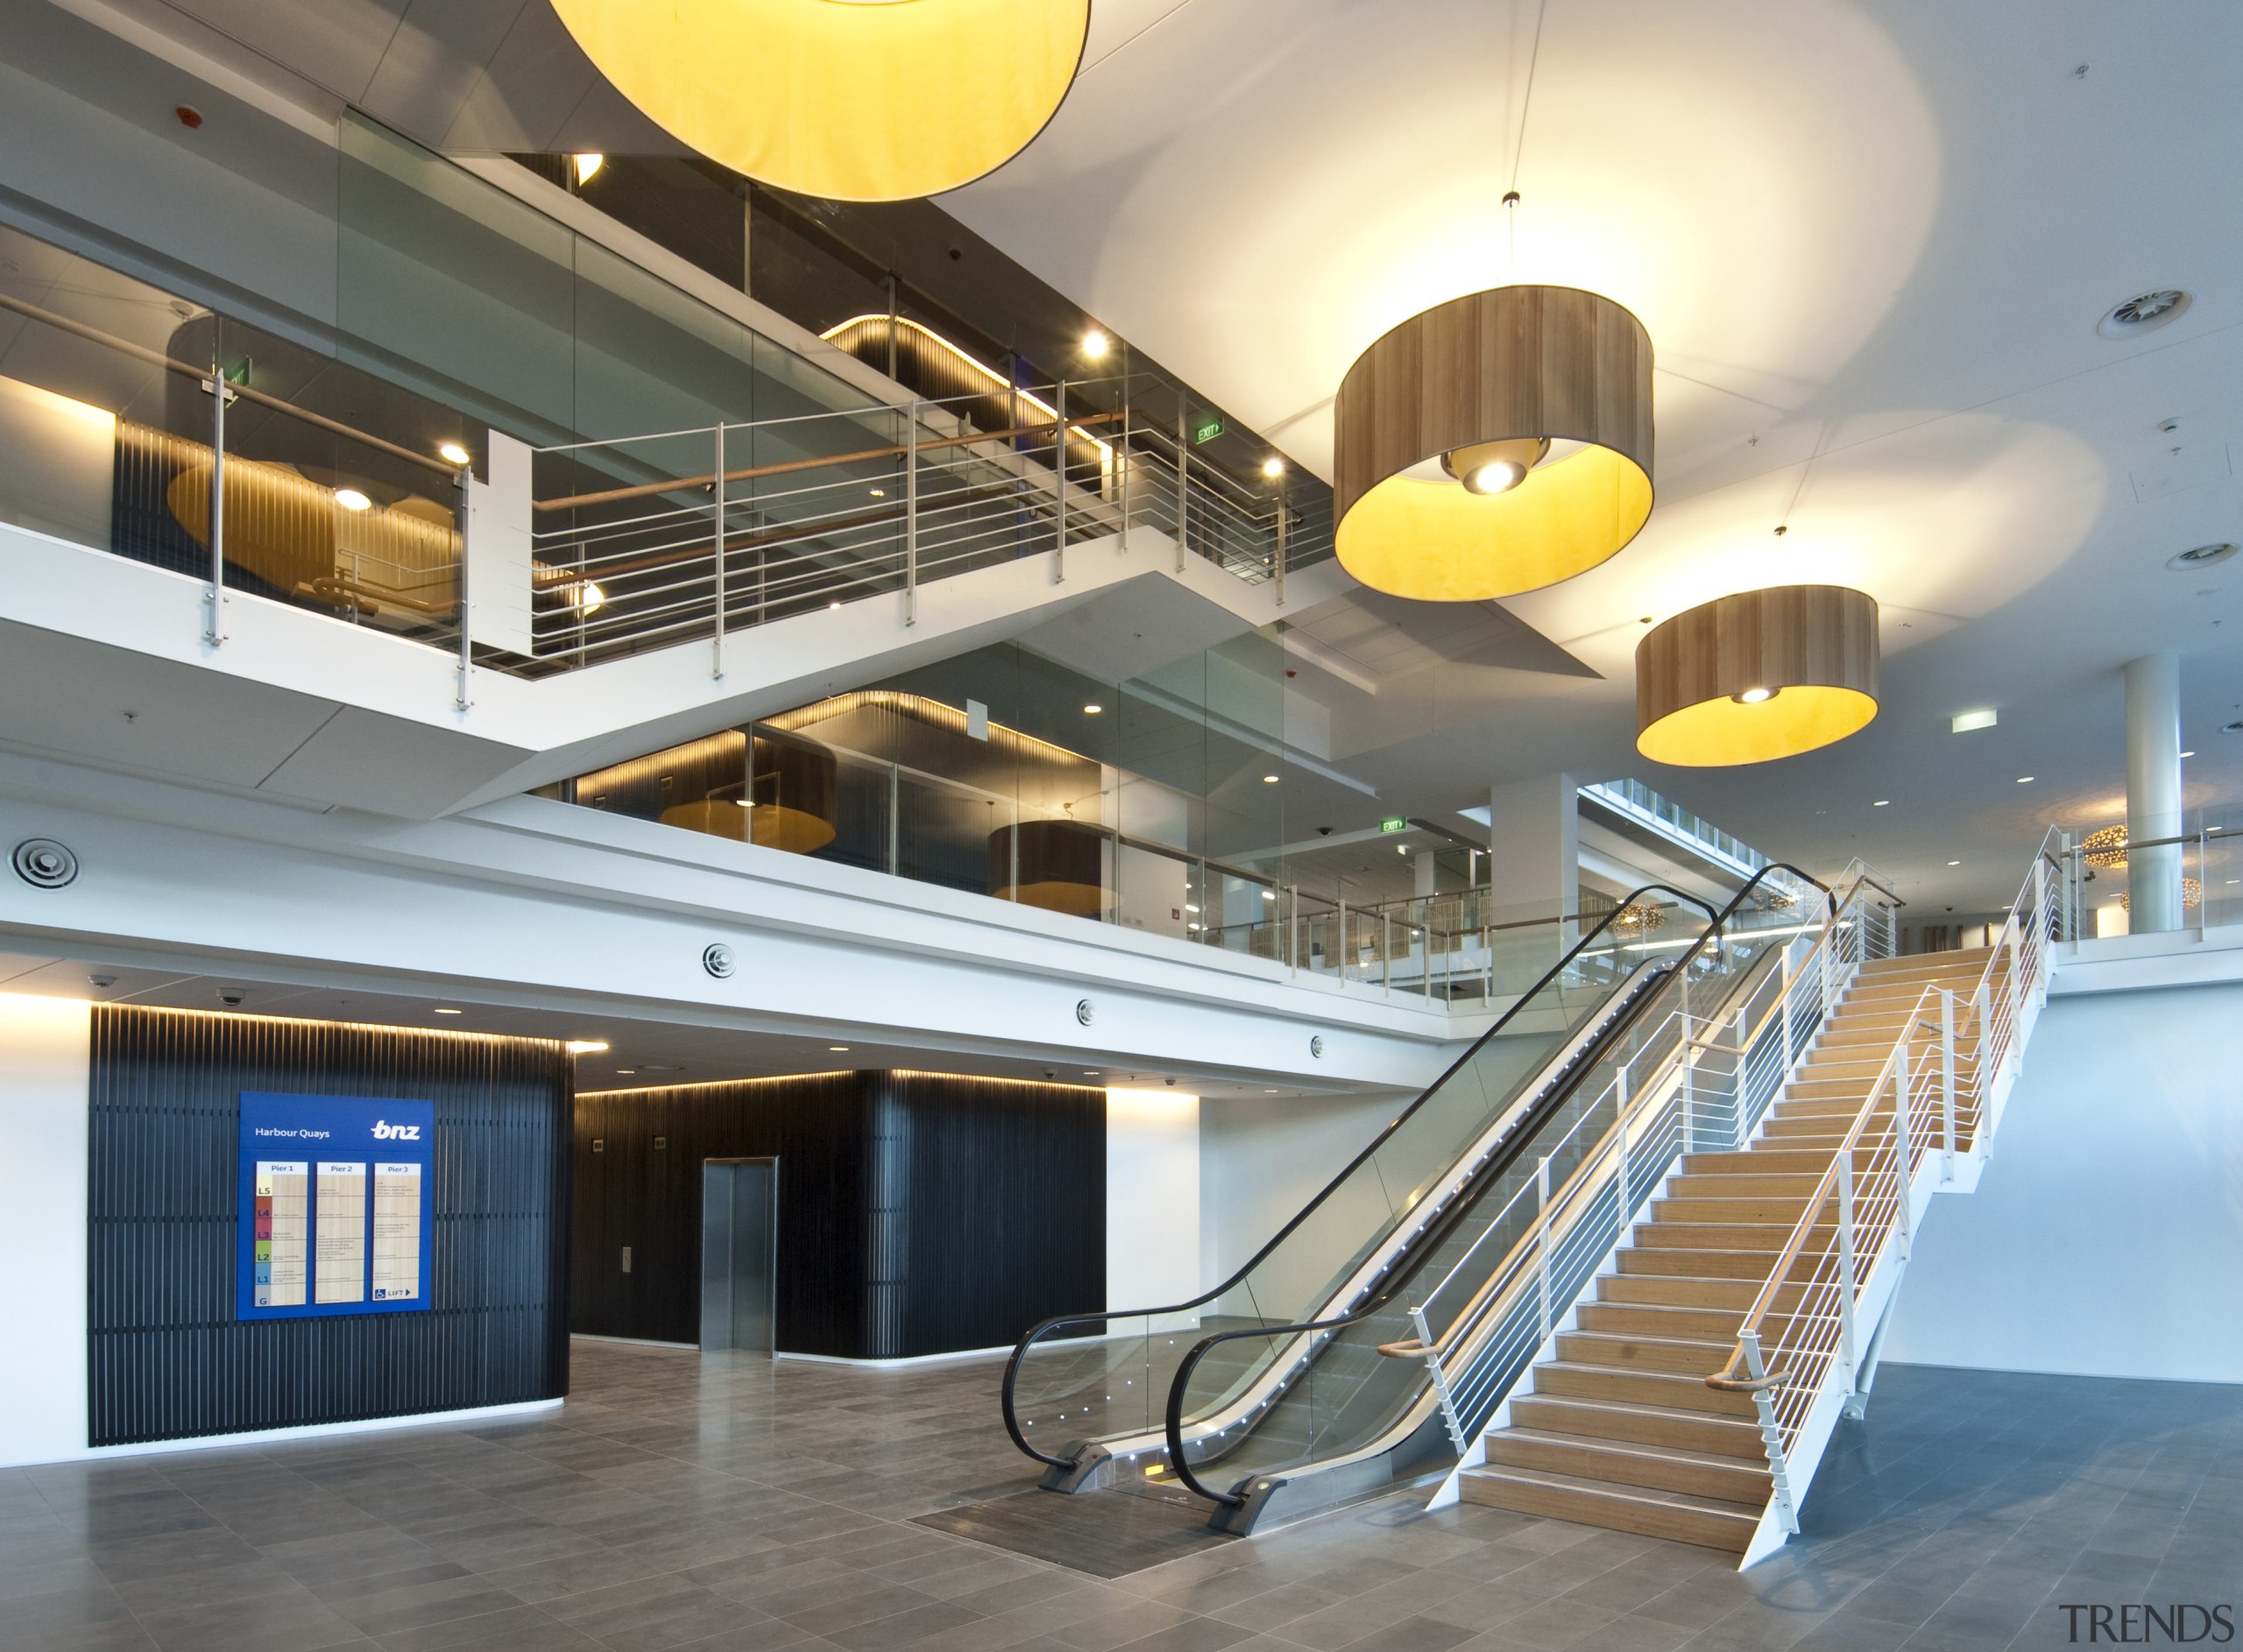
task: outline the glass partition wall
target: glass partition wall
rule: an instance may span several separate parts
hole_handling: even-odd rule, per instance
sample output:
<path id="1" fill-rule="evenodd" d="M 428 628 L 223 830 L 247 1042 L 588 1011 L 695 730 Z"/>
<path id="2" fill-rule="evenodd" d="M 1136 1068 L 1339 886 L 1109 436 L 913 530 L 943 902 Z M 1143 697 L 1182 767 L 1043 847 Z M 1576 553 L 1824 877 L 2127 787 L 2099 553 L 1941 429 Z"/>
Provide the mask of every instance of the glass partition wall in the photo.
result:
<path id="1" fill-rule="evenodd" d="M 1441 1001 L 1515 997 L 1543 975 L 1581 930 L 1580 912 L 1496 907 L 1485 892 L 1486 853 L 1412 822 L 1397 875 L 1378 876 L 1399 835 L 1381 830 L 1378 799 L 1285 741 L 1283 639 L 1273 632 L 1246 634 L 1119 680 L 1098 676 L 1026 644 L 995 645 L 547 788 L 547 794 L 584 806 L 1277 962 L 1354 985 Z M 1661 901 L 1648 900 L 1610 932 L 1612 950 L 1633 957 L 1688 943 L 1688 926 Z M 1433 894 L 1409 894 L 1420 858 L 1433 861 Z"/>

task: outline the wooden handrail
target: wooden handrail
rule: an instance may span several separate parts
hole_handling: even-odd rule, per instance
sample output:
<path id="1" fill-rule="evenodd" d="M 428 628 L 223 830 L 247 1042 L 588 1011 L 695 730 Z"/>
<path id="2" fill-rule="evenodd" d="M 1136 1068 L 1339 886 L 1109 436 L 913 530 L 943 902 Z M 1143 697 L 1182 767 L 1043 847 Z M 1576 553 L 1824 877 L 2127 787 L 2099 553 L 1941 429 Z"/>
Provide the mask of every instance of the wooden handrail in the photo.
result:
<path id="1" fill-rule="evenodd" d="M 202 381 L 213 381 L 220 378 L 216 368 L 186 363 L 4 293 L 0 293 L 0 307 L 124 354 L 147 364 Z M 235 397 L 272 409 L 420 467 L 455 478 L 459 470 L 449 463 L 390 442 L 243 384 L 226 385 Z"/>
<path id="2" fill-rule="evenodd" d="M 952 448 L 1035 435 L 1058 428 L 1062 421 L 1058 419 L 1003 430 L 936 438 L 912 444 L 895 444 L 831 455 L 824 455 L 727 470 L 722 476 L 725 484 Z M 719 479 L 714 472 L 532 503 L 535 512 L 545 512 L 626 501 L 676 491 L 713 488 Z M 1065 419 L 1065 427 L 1071 430 L 1114 422 L 1126 415 L 1116 412 Z"/>

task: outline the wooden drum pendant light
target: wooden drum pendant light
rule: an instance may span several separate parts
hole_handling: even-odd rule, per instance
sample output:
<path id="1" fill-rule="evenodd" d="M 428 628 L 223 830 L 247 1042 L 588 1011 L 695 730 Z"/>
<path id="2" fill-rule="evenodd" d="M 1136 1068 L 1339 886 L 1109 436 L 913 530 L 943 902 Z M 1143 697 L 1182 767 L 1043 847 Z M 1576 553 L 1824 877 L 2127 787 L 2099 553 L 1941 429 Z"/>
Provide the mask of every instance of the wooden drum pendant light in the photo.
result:
<path id="1" fill-rule="evenodd" d="M 554 0 L 555 10 L 591 61 L 647 117 L 701 153 L 765 184 L 813 196 L 846 201 L 887 201 L 921 197 L 959 187 L 1001 166 L 1033 139 L 1055 114 L 1074 80 L 1086 39 L 1090 0 Z"/>
<path id="2" fill-rule="evenodd" d="M 1350 575 L 1379 591 L 1419 601 L 1478 601 L 1535 589 L 1581 574 L 1613 556 L 1641 530 L 1652 505 L 1652 344 L 1640 321 L 1617 303 L 1580 289 L 1515 285 L 1475 293 L 1429 309 L 1390 331 L 1364 351 L 1344 378 L 1336 402 L 1336 555 Z"/>
<path id="3" fill-rule="evenodd" d="M 838 759 L 831 748 L 796 733 L 758 726 L 750 744 L 748 791 L 754 807 L 732 812 L 747 816 L 746 840 L 761 846 L 807 854 L 830 844 L 837 836 Z"/>
<path id="4" fill-rule="evenodd" d="M 1099 915 L 1114 903 L 1104 870 L 1107 834 L 1103 829 L 1067 818 L 1022 821 L 1016 826 L 1001 827 L 990 835 L 987 846 L 988 890 L 997 898 L 1078 916 Z"/>
<path id="5" fill-rule="evenodd" d="M 1643 637 L 1636 653 L 1639 752 L 1656 762 L 1688 766 L 1739 766 L 1788 757 L 1840 741 L 1867 725 L 1877 716 L 1879 659 L 1877 604 L 1863 591 L 1818 585 L 1764 589 L 1718 598 L 1669 619 Z"/>

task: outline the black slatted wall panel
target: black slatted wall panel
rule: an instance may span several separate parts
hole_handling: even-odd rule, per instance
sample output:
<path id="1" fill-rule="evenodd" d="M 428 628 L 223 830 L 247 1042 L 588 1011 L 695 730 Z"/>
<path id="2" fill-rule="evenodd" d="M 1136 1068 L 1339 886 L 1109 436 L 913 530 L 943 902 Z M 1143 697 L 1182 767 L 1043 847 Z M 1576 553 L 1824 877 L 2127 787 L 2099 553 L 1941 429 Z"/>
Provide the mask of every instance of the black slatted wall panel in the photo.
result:
<path id="1" fill-rule="evenodd" d="M 871 1180 L 881 1289 L 868 1306 L 868 1338 L 896 1357 L 1008 1345 L 1044 1317 L 1107 1306 L 1105 1100 L 1102 1091 L 919 1073 L 866 1073 L 874 1098 L 871 1120 L 880 1161 Z"/>
<path id="2" fill-rule="evenodd" d="M 106 1445 L 555 1398 L 566 1393 L 570 1060 L 558 1044 L 266 1019 L 96 1006 L 94 1013 L 90 1109 L 89 1444 Z M 436 1114 L 433 1273 L 428 1311 L 247 1323 L 235 1320 L 238 1095 L 244 1091 L 429 1099 Z"/>
<path id="3" fill-rule="evenodd" d="M 1100 1091 L 929 1076 L 854 1073 L 580 1096 L 577 1103 L 573 1328 L 581 1332 L 683 1343 L 698 1341 L 701 1167 L 707 1158 L 776 1156 L 780 1162 L 776 1343 L 782 1351 L 851 1358 L 893 1358 L 1008 1344 L 1037 1318 L 1104 1306 L 1104 1104 Z"/>

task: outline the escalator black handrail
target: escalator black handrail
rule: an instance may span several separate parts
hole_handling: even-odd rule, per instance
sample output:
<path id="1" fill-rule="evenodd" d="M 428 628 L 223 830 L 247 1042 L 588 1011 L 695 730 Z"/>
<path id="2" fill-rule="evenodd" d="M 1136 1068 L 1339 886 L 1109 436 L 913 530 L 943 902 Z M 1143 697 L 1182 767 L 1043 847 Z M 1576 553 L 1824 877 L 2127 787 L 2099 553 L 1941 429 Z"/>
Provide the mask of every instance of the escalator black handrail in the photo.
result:
<path id="1" fill-rule="evenodd" d="M 1163 1307 L 1053 1316 L 1031 1327 L 1016 1344 L 1000 1384 L 1002 1416 L 1008 1436 L 1025 1455 L 1055 1467 L 1072 1467 L 1071 1461 L 1039 1451 L 1026 1442 L 1014 1409 L 1015 1379 L 1027 1352 L 1052 1328 L 1070 1324 L 1143 1317 L 1185 1312 L 1214 1300 L 1242 1281 L 1367 1161 L 1435 1093 L 1603 934 L 1605 930 L 1641 898 L 1659 892 L 1698 907 L 1708 915 L 1709 934 L 1723 921 L 1706 900 L 1660 882 L 1642 885 L 1603 916 L 1532 987 L 1523 994 L 1432 1084 L 1385 1127 L 1260 1249 L 1226 1281 L 1185 1302 Z"/>
<path id="2" fill-rule="evenodd" d="M 1359 1323 L 1384 1305 L 1410 1280 L 1410 1271 L 1405 1270 L 1377 1295 L 1341 1317 L 1291 1326 L 1253 1328 L 1212 1333 L 1193 1345 L 1180 1362 L 1171 1387 L 1165 1415 L 1166 1446 L 1171 1468 L 1178 1479 L 1191 1490 L 1219 1504 L 1236 1507 L 1246 1500 L 1241 1493 L 1213 1491 L 1195 1478 L 1184 1450 L 1182 1409 L 1190 1379 L 1207 1352 L 1221 1343 L 1249 1338 L 1298 1337 L 1341 1329 Z M 1531 1127 L 1514 1129 L 1498 1147 L 1478 1177 L 1482 1187 L 1493 1186 L 1504 1172 L 1516 1164 L 1539 1132 L 1540 1122 L 1596 1068 L 1594 1060 L 1577 1064 L 1569 1078 L 1561 1075 L 1536 1105 Z M 1818 879 L 1783 863 L 1772 863 L 1753 874 L 1670 970 L 1671 975 L 1684 972 L 1702 954 L 1709 941 L 1717 940 L 1726 924 L 1764 878 L 1780 871 L 1822 889 L 1826 901 L 1826 924 L 1835 920 L 1838 909 L 1836 893 Z"/>

